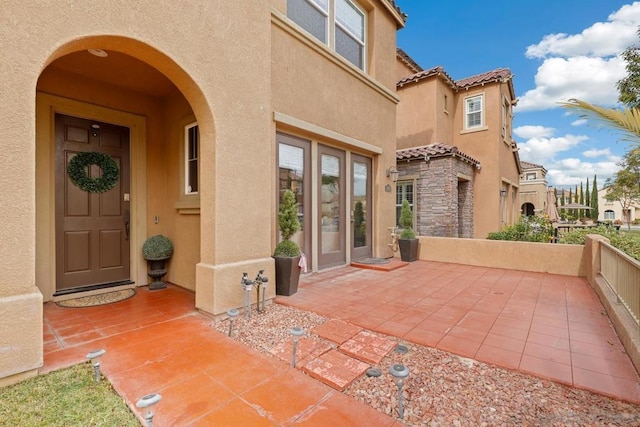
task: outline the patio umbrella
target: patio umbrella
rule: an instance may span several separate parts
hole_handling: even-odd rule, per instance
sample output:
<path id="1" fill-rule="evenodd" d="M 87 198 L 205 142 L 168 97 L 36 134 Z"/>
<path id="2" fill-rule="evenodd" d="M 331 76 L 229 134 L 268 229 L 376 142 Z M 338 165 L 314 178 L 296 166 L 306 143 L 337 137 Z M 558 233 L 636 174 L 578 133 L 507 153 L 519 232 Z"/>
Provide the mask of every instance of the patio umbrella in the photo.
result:
<path id="1" fill-rule="evenodd" d="M 557 222 L 559 218 L 558 209 L 557 211 L 556 202 L 555 189 L 547 189 L 547 193 L 546 214 L 551 222 Z"/>

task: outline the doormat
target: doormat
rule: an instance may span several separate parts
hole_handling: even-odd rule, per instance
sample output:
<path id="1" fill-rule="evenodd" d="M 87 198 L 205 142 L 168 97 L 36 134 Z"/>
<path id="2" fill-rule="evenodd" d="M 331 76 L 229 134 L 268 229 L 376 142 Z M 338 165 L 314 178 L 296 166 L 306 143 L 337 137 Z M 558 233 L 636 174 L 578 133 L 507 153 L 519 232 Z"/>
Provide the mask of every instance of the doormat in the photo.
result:
<path id="1" fill-rule="evenodd" d="M 133 289 L 125 289 L 122 290 L 88 296 L 62 301 L 55 302 L 60 307 L 78 308 L 98 306 L 117 302 L 125 300 L 135 295 L 136 291 Z"/>
<path id="2" fill-rule="evenodd" d="M 408 262 L 404 262 L 396 258 L 387 259 L 381 258 L 366 258 L 352 261 L 351 266 L 359 268 L 376 270 L 383 271 L 392 271 L 399 268 L 403 267 L 409 264 Z"/>
<path id="3" fill-rule="evenodd" d="M 353 261 L 354 263 L 363 264 L 375 264 L 377 265 L 382 264 L 386 264 L 390 263 L 389 259 L 381 258 L 360 258 L 362 259 L 357 259 Z"/>

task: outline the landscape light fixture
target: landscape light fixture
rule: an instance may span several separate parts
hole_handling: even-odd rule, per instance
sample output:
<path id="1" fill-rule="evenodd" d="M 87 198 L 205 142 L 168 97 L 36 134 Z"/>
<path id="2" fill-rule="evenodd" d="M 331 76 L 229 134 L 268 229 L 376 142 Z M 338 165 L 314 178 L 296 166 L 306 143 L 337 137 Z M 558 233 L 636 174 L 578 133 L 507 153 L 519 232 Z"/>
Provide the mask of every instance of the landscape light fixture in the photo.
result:
<path id="1" fill-rule="evenodd" d="M 229 326 L 228 336 L 231 337 L 232 329 L 233 327 L 233 323 L 235 319 L 239 314 L 238 310 L 234 308 L 232 308 L 227 311 L 228 318 L 230 323 Z"/>
<path id="2" fill-rule="evenodd" d="M 100 357 L 106 353 L 106 350 L 102 349 L 98 349 L 90 352 L 86 356 L 92 363 L 94 371 L 95 379 L 96 382 L 100 382 Z"/>
<path id="3" fill-rule="evenodd" d="M 399 174 L 399 173 L 398 169 L 394 166 L 389 166 L 391 167 L 388 167 L 386 172 L 386 176 L 391 178 L 391 179 L 394 183 L 397 182 Z"/>
<path id="4" fill-rule="evenodd" d="M 161 394 L 155 393 L 144 396 L 137 401 L 136 406 L 142 409 L 147 409 L 147 411 L 144 418 L 146 427 L 152 427 L 152 422 L 154 414 L 152 407 L 159 402 L 162 398 Z"/>
<path id="5" fill-rule="evenodd" d="M 292 354 L 291 367 L 295 368 L 296 361 L 296 357 L 297 345 L 300 337 L 304 335 L 304 330 L 299 327 L 295 327 L 290 330 L 290 332 L 293 337 L 293 347 Z"/>
<path id="6" fill-rule="evenodd" d="M 394 377 L 394 381 L 398 388 L 398 406 L 399 418 L 403 419 L 402 391 L 404 380 L 409 374 L 409 369 L 405 365 L 399 364 L 395 364 L 390 367 L 389 373 Z"/>

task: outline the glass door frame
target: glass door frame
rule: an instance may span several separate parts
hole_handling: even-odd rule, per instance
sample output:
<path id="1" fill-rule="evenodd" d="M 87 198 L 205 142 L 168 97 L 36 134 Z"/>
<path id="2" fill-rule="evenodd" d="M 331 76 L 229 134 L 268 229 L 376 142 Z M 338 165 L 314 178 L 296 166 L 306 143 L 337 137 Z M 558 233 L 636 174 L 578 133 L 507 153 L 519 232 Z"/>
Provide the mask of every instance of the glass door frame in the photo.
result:
<path id="1" fill-rule="evenodd" d="M 372 228 L 373 224 L 372 211 L 372 159 L 367 157 L 352 153 L 350 162 L 351 164 L 351 175 L 350 184 L 351 188 L 350 197 L 350 205 L 351 219 L 350 223 L 351 245 L 351 260 L 372 257 L 372 235 L 373 237 Z M 364 235 L 365 242 L 364 246 L 356 247 L 356 241 L 355 237 L 356 233 L 354 219 L 356 198 L 355 183 L 356 183 L 355 174 L 356 170 L 355 163 L 365 164 L 367 172 L 366 176 L 365 215 L 364 220 L 366 227 Z"/>
<path id="2" fill-rule="evenodd" d="M 346 221 L 346 196 L 347 192 L 346 183 L 346 152 L 338 149 L 318 144 L 317 163 L 317 211 L 318 215 L 317 230 L 317 243 L 318 269 L 323 269 L 328 267 L 346 264 L 346 235 L 348 227 Z M 324 155 L 339 158 L 338 177 L 338 208 L 328 216 L 323 217 L 323 192 L 322 173 L 323 159 Z M 327 228 L 336 227 L 335 231 L 324 231 L 328 234 L 323 234 L 323 228 Z M 336 250 L 327 251 L 323 250 L 323 243 L 326 249 L 331 246 L 335 246 Z M 335 233 L 335 241 L 329 241 L 329 233 Z"/>

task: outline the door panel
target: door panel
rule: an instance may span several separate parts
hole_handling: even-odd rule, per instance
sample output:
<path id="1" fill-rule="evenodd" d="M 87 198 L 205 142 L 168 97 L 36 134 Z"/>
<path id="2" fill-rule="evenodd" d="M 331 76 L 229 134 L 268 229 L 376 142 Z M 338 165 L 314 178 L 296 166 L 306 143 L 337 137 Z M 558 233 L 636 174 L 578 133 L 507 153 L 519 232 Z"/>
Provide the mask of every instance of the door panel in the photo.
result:
<path id="1" fill-rule="evenodd" d="M 346 239 L 345 228 L 345 155 L 343 151 L 323 146 L 318 146 L 318 199 L 319 218 L 318 231 L 318 250 L 319 268 L 323 268 L 346 263 L 346 252 L 345 245 Z"/>
<path id="2" fill-rule="evenodd" d="M 353 154 L 351 158 L 352 182 L 351 201 L 350 205 L 352 230 L 351 233 L 351 260 L 372 257 L 372 215 L 371 208 L 372 204 L 371 183 L 371 159 L 361 156 Z"/>
<path id="3" fill-rule="evenodd" d="M 56 183 L 56 291 L 80 287 L 130 281 L 130 248 L 125 229 L 125 214 L 130 208 L 124 196 L 129 193 L 129 128 L 83 119 L 56 114 Z M 109 191 L 102 193 L 89 193 L 76 186 L 67 175 L 67 164 L 78 153 L 92 151 L 104 153 L 112 157 L 119 166 L 119 178 L 117 184 Z M 90 165 L 87 172 L 90 178 L 97 178 L 102 174 L 98 165 Z"/>
<path id="4" fill-rule="evenodd" d="M 311 220 L 311 170 L 310 141 L 277 132 L 278 152 L 278 211 L 285 190 L 289 189 L 294 192 L 299 210 L 300 229 L 292 238 L 299 246 L 307 258 L 307 268 L 312 268 Z"/>

